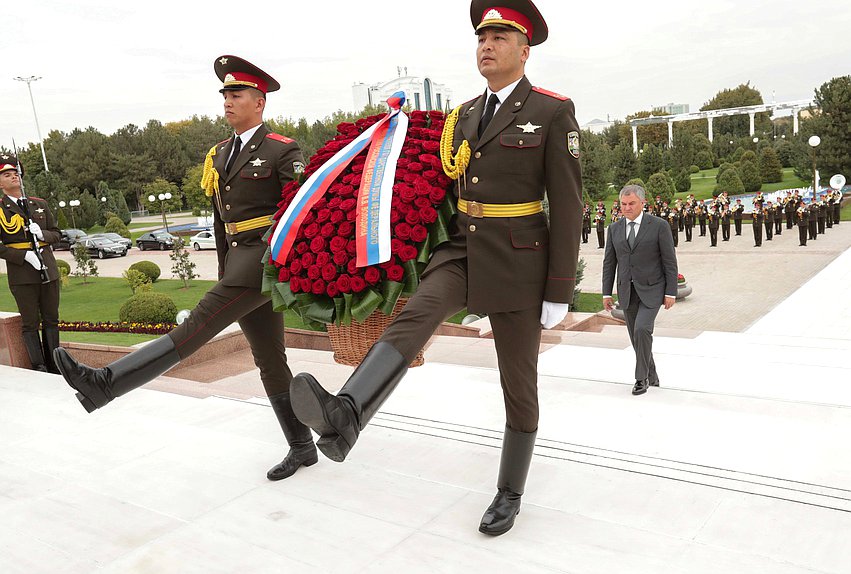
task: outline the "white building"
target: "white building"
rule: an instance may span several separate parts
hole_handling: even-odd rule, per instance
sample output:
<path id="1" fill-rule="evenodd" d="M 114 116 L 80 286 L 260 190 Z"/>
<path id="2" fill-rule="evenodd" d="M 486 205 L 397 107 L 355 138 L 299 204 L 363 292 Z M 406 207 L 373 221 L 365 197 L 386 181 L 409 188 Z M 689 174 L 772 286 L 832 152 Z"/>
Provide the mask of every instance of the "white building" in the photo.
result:
<path id="1" fill-rule="evenodd" d="M 680 104 L 668 103 L 668 104 L 654 108 L 654 109 L 661 109 L 665 111 L 667 115 L 675 115 L 682 114 L 690 112 L 690 108 L 689 104 Z"/>
<path id="2" fill-rule="evenodd" d="M 583 130 L 587 130 L 596 134 L 600 134 L 614 123 L 610 121 L 606 121 L 596 118 L 579 127 Z"/>
<path id="3" fill-rule="evenodd" d="M 443 111 L 451 109 L 451 91 L 444 85 L 436 83 L 427 77 L 407 76 L 398 77 L 386 82 L 369 85 L 362 83 L 355 83 L 352 88 L 354 109 L 359 110 L 368 105 L 381 105 L 396 92 L 401 91 L 405 93 L 407 103 L 414 110 L 439 110 Z"/>

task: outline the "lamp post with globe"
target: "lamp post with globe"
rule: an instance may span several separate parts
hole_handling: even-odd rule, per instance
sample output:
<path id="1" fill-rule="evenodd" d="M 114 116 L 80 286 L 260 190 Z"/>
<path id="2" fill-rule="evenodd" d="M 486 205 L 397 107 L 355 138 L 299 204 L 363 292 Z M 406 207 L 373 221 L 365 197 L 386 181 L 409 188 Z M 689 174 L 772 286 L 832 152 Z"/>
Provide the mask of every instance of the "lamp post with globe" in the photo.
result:
<path id="1" fill-rule="evenodd" d="M 817 198 L 818 177 L 816 163 L 816 147 L 820 145 L 821 140 L 818 135 L 813 135 L 808 139 L 808 143 L 811 149 L 811 154 L 813 173 L 812 196 L 812 202 L 815 202 Z"/>
<path id="2" fill-rule="evenodd" d="M 66 205 L 66 201 L 59 201 L 59 207 L 64 209 L 65 206 L 68 205 L 70 209 L 72 221 L 72 228 L 76 228 L 74 213 L 74 208 L 80 205 L 80 200 L 70 200 Z"/>
<path id="3" fill-rule="evenodd" d="M 164 211 L 164 201 L 172 199 L 172 195 L 169 191 L 165 193 L 160 193 L 158 196 L 150 195 L 148 197 L 149 202 L 152 203 L 159 199 L 161 206 L 161 213 L 165 230 L 168 234 L 169 231 Z"/>

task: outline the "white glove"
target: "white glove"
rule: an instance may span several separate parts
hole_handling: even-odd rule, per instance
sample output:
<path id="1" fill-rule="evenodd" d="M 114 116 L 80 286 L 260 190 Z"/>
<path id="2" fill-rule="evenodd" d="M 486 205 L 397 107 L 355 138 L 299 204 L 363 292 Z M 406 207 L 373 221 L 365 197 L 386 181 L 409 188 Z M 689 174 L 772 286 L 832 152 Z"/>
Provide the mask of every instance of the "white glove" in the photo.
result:
<path id="1" fill-rule="evenodd" d="M 34 251 L 27 251 L 25 255 L 25 261 L 37 270 L 41 270 L 43 267 L 40 262 L 38 257 Z"/>
<path id="2" fill-rule="evenodd" d="M 28 229 L 29 229 L 30 233 L 40 241 L 44 241 L 44 236 L 42 230 L 39 225 L 35 222 L 31 222 Z"/>
<path id="3" fill-rule="evenodd" d="M 569 304 L 556 303 L 552 302 L 544 301 L 542 307 L 542 311 L 540 321 L 544 329 L 550 329 L 563 321 L 569 310 Z"/>

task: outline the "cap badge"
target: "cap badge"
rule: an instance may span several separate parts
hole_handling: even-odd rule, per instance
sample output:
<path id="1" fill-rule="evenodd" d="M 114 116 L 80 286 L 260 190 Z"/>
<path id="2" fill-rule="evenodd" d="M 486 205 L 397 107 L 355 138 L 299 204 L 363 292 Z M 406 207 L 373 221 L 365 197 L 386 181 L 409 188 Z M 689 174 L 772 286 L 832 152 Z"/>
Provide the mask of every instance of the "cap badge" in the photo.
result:
<path id="1" fill-rule="evenodd" d="M 225 76 L 224 81 L 226 83 L 231 82 L 235 82 L 236 80 L 236 78 L 230 73 Z"/>
<path id="2" fill-rule="evenodd" d="M 498 10 L 494 9 L 490 9 L 485 15 L 483 19 L 484 20 L 489 20 L 496 19 L 500 20 L 504 18 L 503 17 L 502 15 Z"/>
<path id="3" fill-rule="evenodd" d="M 258 158 L 250 162 L 254 167 L 261 167 L 263 163 L 264 163 L 268 160 L 264 160 Z"/>
<path id="4" fill-rule="evenodd" d="M 219 61 L 221 65 L 226 65 L 228 61 L 228 58 L 224 57 L 222 57 Z"/>

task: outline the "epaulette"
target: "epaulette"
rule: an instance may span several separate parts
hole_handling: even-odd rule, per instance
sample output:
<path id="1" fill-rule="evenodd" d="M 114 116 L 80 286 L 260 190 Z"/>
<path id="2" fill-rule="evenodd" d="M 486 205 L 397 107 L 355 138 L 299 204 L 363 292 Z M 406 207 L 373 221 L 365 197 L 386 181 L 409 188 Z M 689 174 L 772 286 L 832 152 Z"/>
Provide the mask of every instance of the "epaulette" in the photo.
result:
<path id="1" fill-rule="evenodd" d="M 28 194 L 27 199 L 34 200 L 44 201 L 42 198 L 34 196 L 29 195 Z"/>
<path id="2" fill-rule="evenodd" d="M 275 133 L 267 133 L 266 138 L 281 142 L 286 144 L 293 143 L 295 140 L 279 134 Z"/>
<path id="3" fill-rule="evenodd" d="M 220 146 L 218 145 L 224 144 L 230 141 L 230 138 L 227 138 L 227 139 L 217 143 L 215 147 Z"/>
<path id="4" fill-rule="evenodd" d="M 552 97 L 561 101 L 566 101 L 570 99 L 566 96 L 538 87 L 533 87 L 532 90 L 538 93 Z"/>

